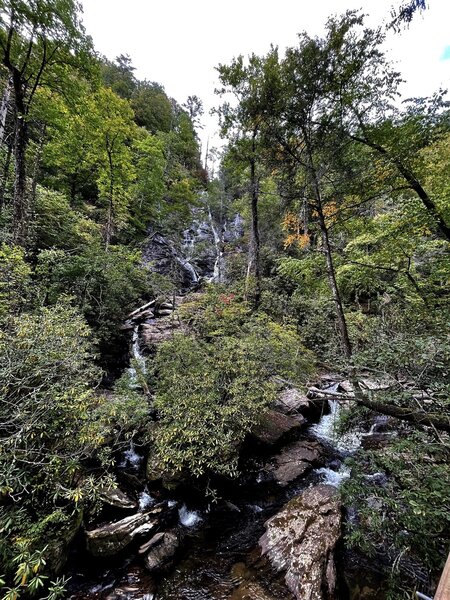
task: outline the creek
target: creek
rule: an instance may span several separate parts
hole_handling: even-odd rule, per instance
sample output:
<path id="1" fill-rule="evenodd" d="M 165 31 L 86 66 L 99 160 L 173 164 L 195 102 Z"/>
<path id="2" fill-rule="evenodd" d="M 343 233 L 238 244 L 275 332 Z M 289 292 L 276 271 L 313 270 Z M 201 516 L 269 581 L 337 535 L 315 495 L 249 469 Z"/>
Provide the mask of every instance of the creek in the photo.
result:
<path id="1" fill-rule="evenodd" d="M 282 420 L 298 418 L 299 422 L 273 439 L 249 437 L 241 452 L 240 478 L 233 480 L 217 480 L 212 483 L 216 496 L 204 495 L 204 482 L 188 481 L 172 489 L 146 479 L 146 450 L 133 443 L 117 459 L 117 477 L 120 488 L 126 492 L 128 503 L 121 507 L 105 506 L 96 520 L 96 528 L 160 510 L 162 517 L 155 536 L 173 535 L 177 540 L 177 547 L 160 570 L 148 571 L 142 550 L 155 532 L 148 533 L 149 525 L 140 526 L 141 532 L 126 547 L 108 557 L 90 555 L 86 550 L 86 540 L 81 532 L 69 560 L 69 595 L 75 600 L 91 599 L 108 600 L 292 600 L 293 596 L 286 585 L 283 572 L 277 572 L 266 557 L 262 557 L 259 542 L 265 531 L 265 523 L 292 499 L 301 495 L 308 489 L 321 483 L 337 487 L 351 474 L 343 459 L 359 448 L 363 439 L 372 435 L 374 427 L 367 431 L 353 431 L 343 436 L 337 434 L 336 427 L 340 411 L 340 404 L 331 398 L 323 400 L 318 410 L 308 411 L 306 417 L 281 414 Z M 209 223 L 201 222 L 184 233 L 184 255 L 176 255 L 163 236 L 153 235 L 144 254 L 148 263 L 156 257 L 159 264 L 171 265 L 175 259 L 186 274 L 186 289 L 195 288 L 199 282 L 199 259 L 195 262 L 196 245 L 208 236 L 214 253 L 200 276 L 212 282 L 221 281 L 224 271 L 223 240 L 234 238 L 241 225 L 237 215 L 227 231 L 227 224 L 219 231 L 209 212 Z M 143 332 L 147 326 L 147 335 L 158 335 L 158 341 L 164 340 L 165 330 L 172 331 L 173 319 L 168 315 L 170 303 L 165 303 L 160 313 L 152 305 L 150 318 L 131 322 L 132 337 L 130 347 L 131 364 L 129 371 L 131 388 L 139 387 L 138 370 L 145 373 L 146 361 L 141 349 Z M 296 471 L 301 460 L 294 454 L 292 469 L 285 481 L 277 480 L 275 467 L 279 458 L 297 446 L 313 456 L 302 471 Z M 338 597 L 344 600 L 350 597 L 343 575 L 344 565 L 338 554 Z M 326 381 L 322 386 L 323 392 L 337 390 L 338 383 Z"/>
<path id="2" fill-rule="evenodd" d="M 123 480 L 130 476 L 141 483 L 126 492 L 137 500 L 138 512 L 145 512 L 159 505 L 170 514 L 169 525 L 181 541 L 178 551 L 165 569 L 155 574 L 148 573 L 137 548 L 144 538 L 128 546 L 126 550 L 110 558 L 93 558 L 88 556 L 80 546 L 72 558 L 70 592 L 73 599 L 138 600 L 292 600 L 293 596 L 284 583 L 283 575 L 275 571 L 266 558 L 262 558 L 258 542 L 264 531 L 264 523 L 289 501 L 311 486 L 324 483 L 338 487 L 351 473 L 341 460 L 359 446 L 362 434 L 357 432 L 341 446 L 337 441 L 336 426 L 339 410 L 335 401 L 331 400 L 325 405 L 325 414 L 302 427 L 288 433 L 272 446 L 260 446 L 253 441 L 243 450 L 242 475 L 237 481 L 217 481 L 218 502 L 203 496 L 195 486 L 185 485 L 170 491 L 158 485 L 145 483 L 144 465 L 145 459 L 142 450 L 132 445 L 123 453 L 119 466 Z M 320 441 L 324 447 L 323 458 L 310 466 L 301 477 L 295 478 L 286 486 L 281 486 L 269 476 L 266 465 L 287 446 L 300 442 Z M 348 597 L 342 577 L 340 598 Z"/>

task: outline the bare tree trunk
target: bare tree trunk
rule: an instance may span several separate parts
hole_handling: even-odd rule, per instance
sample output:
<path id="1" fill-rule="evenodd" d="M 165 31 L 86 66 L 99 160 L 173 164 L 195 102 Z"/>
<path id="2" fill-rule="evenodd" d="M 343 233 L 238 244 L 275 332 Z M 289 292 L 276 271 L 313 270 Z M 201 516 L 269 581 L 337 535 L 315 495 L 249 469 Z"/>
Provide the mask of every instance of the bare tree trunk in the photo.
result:
<path id="1" fill-rule="evenodd" d="M 7 149 L 7 153 L 5 159 L 1 181 L 0 188 L 0 213 L 2 212 L 5 200 L 5 195 L 6 189 L 8 182 L 8 178 L 11 161 L 12 153 L 12 145 L 8 144 Z"/>
<path id="2" fill-rule="evenodd" d="M 0 108 L 0 144 L 3 144 L 6 128 L 6 123 L 10 102 L 11 90 L 12 82 L 11 78 L 9 78 L 3 93 L 2 102 Z"/>
<path id="3" fill-rule="evenodd" d="M 252 140 L 252 155 L 250 161 L 250 175 L 251 197 L 251 235 L 250 239 L 247 272 L 247 286 L 252 275 L 255 279 L 254 301 L 255 305 L 259 304 L 261 293 L 260 251 L 259 223 L 258 216 L 259 184 L 256 171 L 256 139 L 257 131 L 254 129 Z"/>
<path id="4" fill-rule="evenodd" d="M 24 114 L 19 113 L 17 118 L 14 149 L 15 167 L 14 196 L 13 203 L 14 207 L 13 218 L 13 238 L 14 242 L 20 245 L 25 245 L 28 229 L 28 212 L 26 186 L 26 159 L 25 154 L 27 143 L 27 122 Z"/>
<path id="5" fill-rule="evenodd" d="M 319 225 L 321 230 L 326 260 L 327 274 L 331 291 L 335 305 L 338 326 L 345 356 L 349 359 L 352 355 L 352 349 L 350 341 L 344 312 L 340 292 L 337 284 L 331 248 L 329 240 L 328 230 L 323 213 L 321 204 L 318 205 Z"/>

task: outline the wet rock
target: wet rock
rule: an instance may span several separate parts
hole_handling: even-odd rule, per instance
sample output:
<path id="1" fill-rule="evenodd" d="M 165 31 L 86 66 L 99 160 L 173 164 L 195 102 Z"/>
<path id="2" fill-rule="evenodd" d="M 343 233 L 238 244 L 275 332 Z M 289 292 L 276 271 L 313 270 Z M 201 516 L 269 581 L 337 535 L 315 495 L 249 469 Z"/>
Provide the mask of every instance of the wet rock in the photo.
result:
<path id="1" fill-rule="evenodd" d="M 120 326 L 119 329 L 126 332 L 131 331 L 133 330 L 135 325 L 134 324 L 131 320 L 128 320 Z"/>
<path id="2" fill-rule="evenodd" d="M 151 545 L 150 550 L 145 559 L 145 566 L 150 572 L 162 570 L 170 564 L 179 546 L 179 542 L 178 537 L 174 531 L 167 531 L 161 536 L 154 536 L 149 543 L 153 541 L 153 545 Z"/>
<path id="3" fill-rule="evenodd" d="M 277 456 L 266 464 L 265 470 L 270 473 L 280 486 L 285 486 L 299 477 L 314 466 L 319 466 L 323 455 L 323 448 L 320 443 L 312 440 L 301 440 L 288 446 Z"/>
<path id="4" fill-rule="evenodd" d="M 155 535 L 147 542 L 140 547 L 138 551 L 139 554 L 143 554 L 147 552 L 153 547 L 157 545 L 162 542 L 163 538 L 164 538 L 165 532 L 160 532 Z"/>
<path id="5" fill-rule="evenodd" d="M 147 533 L 153 530 L 158 524 L 158 516 L 162 509 L 156 508 L 147 513 L 140 513 L 125 518 L 117 522 L 110 523 L 90 531 L 86 531 L 87 549 L 94 556 L 103 557 L 115 555 L 131 543 L 136 536 L 143 533 Z"/>
<path id="6" fill-rule="evenodd" d="M 173 303 L 169 302 L 163 302 L 159 305 L 159 309 L 167 309 L 173 311 L 175 307 L 174 307 Z"/>
<path id="7" fill-rule="evenodd" d="M 48 544 L 48 548 L 46 554 L 47 566 L 53 573 L 60 574 L 63 570 L 67 561 L 69 553 L 69 548 L 82 525 L 83 519 L 83 511 L 75 511 L 66 525 L 62 527 L 54 537 L 50 535 L 47 540 Z"/>
<path id="8" fill-rule="evenodd" d="M 123 492 L 119 489 L 104 490 L 101 495 L 104 502 L 110 505 L 118 508 L 129 509 L 137 508 L 137 502 L 131 499 Z"/>
<path id="9" fill-rule="evenodd" d="M 135 322 L 136 320 L 153 319 L 155 315 L 153 310 L 149 309 L 140 313 L 134 318 Z"/>
<path id="10" fill-rule="evenodd" d="M 310 399 L 304 394 L 303 394 L 298 390 L 294 388 L 287 388 L 282 391 L 278 397 L 276 405 L 277 409 L 285 414 L 302 413 L 303 410 L 307 410 L 310 405 Z"/>
<path id="11" fill-rule="evenodd" d="M 256 438 L 256 440 L 263 444 L 271 446 L 276 444 L 282 440 L 287 435 L 300 428 L 306 423 L 306 419 L 300 415 L 294 416 L 286 415 L 280 412 L 273 410 L 267 412 L 262 421 L 252 432 L 252 437 Z"/>
<path id="12" fill-rule="evenodd" d="M 162 308 L 158 310 L 158 316 L 160 317 L 171 316 L 173 313 L 173 308 Z"/>
<path id="13" fill-rule="evenodd" d="M 339 538 L 341 529 L 341 516 L 340 505 L 335 488 L 324 485 L 318 485 L 307 490 L 301 495 L 292 500 L 276 515 L 266 522 L 266 533 L 260 538 L 259 543 L 263 555 L 267 555 L 275 570 L 285 572 L 285 583 L 297 600 L 331 600 L 335 598 L 336 578 L 336 571 L 334 563 L 334 548 Z"/>
<path id="14" fill-rule="evenodd" d="M 386 432 L 384 433 L 373 433 L 364 437 L 361 442 L 362 448 L 366 450 L 374 450 L 382 448 L 387 446 L 391 444 L 393 440 L 394 434 L 390 432 Z"/>
<path id="15" fill-rule="evenodd" d="M 149 347 L 153 347 L 172 338 L 175 332 L 179 331 L 181 327 L 180 323 L 176 320 L 167 317 L 163 317 L 151 323 L 144 323 L 141 328 L 141 339 L 143 343 Z"/>

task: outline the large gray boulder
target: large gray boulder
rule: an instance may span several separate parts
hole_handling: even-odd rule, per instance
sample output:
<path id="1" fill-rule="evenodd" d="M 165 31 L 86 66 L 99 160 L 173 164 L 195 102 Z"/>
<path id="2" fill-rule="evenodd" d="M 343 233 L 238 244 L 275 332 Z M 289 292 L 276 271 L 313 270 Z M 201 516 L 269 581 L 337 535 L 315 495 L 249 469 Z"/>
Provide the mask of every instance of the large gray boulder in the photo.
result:
<path id="1" fill-rule="evenodd" d="M 159 344 L 172 339 L 175 333 L 179 332 L 181 329 L 181 325 L 178 319 L 174 318 L 171 316 L 165 316 L 154 320 L 150 323 L 144 323 L 141 327 L 140 332 L 140 336 L 144 344 L 148 347 L 153 348 Z"/>
<path id="2" fill-rule="evenodd" d="M 297 600 L 331 600 L 335 598 L 336 576 L 334 561 L 334 549 L 341 533 L 341 509 L 336 489 L 326 485 L 318 485 L 308 489 L 301 495 L 294 498 L 276 515 L 265 523 L 266 531 L 259 541 L 263 556 L 267 555 L 273 567 L 279 572 L 284 571 L 286 584 Z"/>
<path id="3" fill-rule="evenodd" d="M 282 390 L 277 399 L 276 406 L 276 410 L 288 415 L 302 415 L 303 417 L 317 419 L 323 414 L 327 404 L 327 398 L 308 398 L 308 396 L 295 388 L 289 387 Z"/>
<path id="4" fill-rule="evenodd" d="M 101 493 L 101 497 L 104 502 L 108 504 L 117 508 L 128 509 L 134 509 L 138 506 L 137 502 L 128 497 L 124 492 L 117 488 L 112 488 L 114 489 L 105 490 Z"/>
<path id="5" fill-rule="evenodd" d="M 103 557 L 112 556 L 118 553 L 131 543 L 137 535 L 151 533 L 157 526 L 159 521 L 158 516 L 162 509 L 158 507 L 147 513 L 139 513 L 125 518 L 119 521 L 104 525 L 94 530 L 86 531 L 87 550 L 94 556 Z"/>
<path id="6" fill-rule="evenodd" d="M 179 546 L 179 540 L 175 531 L 167 531 L 153 537 L 145 546 L 145 550 L 149 550 L 145 558 L 145 564 L 148 570 L 152 572 L 162 570 L 170 564 Z"/>
<path id="7" fill-rule="evenodd" d="M 252 436 L 262 444 L 270 446 L 278 444 L 281 440 L 294 432 L 306 424 L 306 419 L 300 415 L 293 416 L 287 415 L 275 410 L 269 410 L 264 416 L 260 423 L 252 430 Z"/>
<path id="8" fill-rule="evenodd" d="M 286 486 L 315 466 L 322 464 L 323 448 L 319 442 L 312 440 L 302 440 L 293 443 L 287 446 L 276 456 L 265 465 L 265 471 L 271 475 L 280 486 Z"/>

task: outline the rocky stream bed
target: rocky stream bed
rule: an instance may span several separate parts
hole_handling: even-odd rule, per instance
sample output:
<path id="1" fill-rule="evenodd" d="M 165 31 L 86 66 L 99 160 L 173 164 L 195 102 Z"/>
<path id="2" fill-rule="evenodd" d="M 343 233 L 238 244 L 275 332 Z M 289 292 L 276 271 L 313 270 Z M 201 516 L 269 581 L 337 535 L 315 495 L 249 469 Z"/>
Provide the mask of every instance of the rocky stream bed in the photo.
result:
<path id="1" fill-rule="evenodd" d="M 396 434 L 383 417 L 375 417 L 361 429 L 337 436 L 336 426 L 344 396 L 352 397 L 351 384 L 337 375 L 324 373 L 311 387 L 307 395 L 285 382 L 280 382 L 278 400 L 241 449 L 240 477 L 235 480 L 219 479 L 210 483 L 215 495 L 204 495 L 205 482 L 165 480 L 148 458 L 146 449 L 131 444 L 118 458 L 117 477 L 119 488 L 105 493 L 103 508 L 95 523 L 79 533 L 68 560 L 69 594 L 72 599 L 125 600 L 354 600 L 358 599 L 373 600 L 385 598 L 385 566 L 346 549 L 341 538 L 345 520 L 355 518 L 352 507 L 341 506 L 337 487 L 352 474 L 344 460 L 361 446 L 376 446 Z M 238 240 L 241 224 L 237 215 L 229 226 L 215 227 L 210 215 L 210 222 L 199 222 L 184 234 L 184 254 L 177 255 L 170 242 L 158 234 L 150 235 L 144 251 L 144 260 L 158 272 L 166 273 L 176 262 L 181 269 L 182 295 L 162 301 L 151 301 L 132 312 L 122 328 L 130 333 L 132 363 L 129 369 L 132 386 L 139 386 L 138 370 L 145 371 L 146 363 L 143 353 L 153 353 L 159 344 L 185 328 L 176 311 L 199 286 L 202 280 L 220 282 L 224 271 L 224 242 Z M 206 242 L 207 253 L 193 261 L 196 245 Z M 379 477 L 381 486 L 383 474 L 368 473 L 366 477 Z"/>
<path id="2" fill-rule="evenodd" d="M 81 534 L 69 561 L 70 595 L 75 599 L 131 600 L 141 598 L 147 600 L 267 600 L 353 598 L 383 598 L 378 581 L 370 582 L 374 575 L 361 577 L 358 562 L 344 564 L 340 541 L 343 518 L 347 515 L 340 503 L 336 488 L 351 473 L 342 460 L 382 428 L 382 420 L 374 421 L 369 431 L 356 431 L 339 438 L 334 433 L 340 407 L 332 394 L 345 390 L 347 383 L 336 381 L 334 375 L 324 375 L 314 388 L 321 391 L 308 397 L 294 387 L 281 386 L 277 402 L 242 448 L 241 475 L 237 480 L 219 480 L 214 482 L 217 498 L 206 497 L 192 482 L 163 482 L 150 464 L 146 464 L 145 449 L 131 445 L 118 460 L 118 479 L 121 489 L 107 491 L 104 496 L 104 507 L 97 523 Z M 182 328 L 175 309 L 184 299 L 180 297 L 174 302 L 150 303 L 131 314 L 125 326 L 132 331 L 132 354 L 138 367 L 146 368 L 140 346 L 152 348 Z M 136 368 L 131 366 L 131 378 L 136 384 Z"/>

